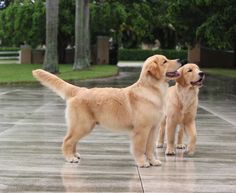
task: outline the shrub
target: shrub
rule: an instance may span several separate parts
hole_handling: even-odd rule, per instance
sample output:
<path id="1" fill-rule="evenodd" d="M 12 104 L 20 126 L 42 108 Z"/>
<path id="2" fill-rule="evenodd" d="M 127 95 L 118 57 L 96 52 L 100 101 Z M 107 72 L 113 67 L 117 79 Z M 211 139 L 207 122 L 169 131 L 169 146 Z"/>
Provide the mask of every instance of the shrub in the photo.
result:
<path id="1" fill-rule="evenodd" d="M 19 51 L 20 49 L 21 48 L 13 47 L 0 47 L 0 51 Z"/>
<path id="2" fill-rule="evenodd" d="M 153 55 L 158 54 L 166 56 L 167 58 L 174 59 L 180 59 L 182 60 L 187 59 L 187 50 L 182 50 L 178 51 L 173 49 L 165 50 L 151 50 L 133 49 L 120 49 L 118 55 L 118 60 L 129 61 L 143 61 L 147 58 Z"/>

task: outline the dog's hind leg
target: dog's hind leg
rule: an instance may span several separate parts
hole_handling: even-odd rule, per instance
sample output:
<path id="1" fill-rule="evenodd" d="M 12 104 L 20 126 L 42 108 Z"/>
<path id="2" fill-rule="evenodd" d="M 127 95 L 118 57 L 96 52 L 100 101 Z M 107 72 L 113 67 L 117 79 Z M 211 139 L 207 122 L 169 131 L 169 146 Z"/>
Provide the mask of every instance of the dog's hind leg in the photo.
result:
<path id="1" fill-rule="evenodd" d="M 77 111 L 75 107 L 69 106 L 66 113 L 67 117 L 68 130 L 63 143 L 62 148 L 65 158 L 68 162 L 75 163 L 79 162 L 79 158 L 80 158 L 78 153 L 76 153 L 76 145 L 79 140 L 90 133 L 94 127 L 95 123 L 91 115 L 86 109 L 81 106 L 80 109 L 79 114 Z"/>
<path id="2" fill-rule="evenodd" d="M 157 144 L 157 148 L 163 148 L 164 146 L 165 131 L 166 127 L 166 118 L 164 118 L 161 123 L 160 126 L 159 131 Z"/>

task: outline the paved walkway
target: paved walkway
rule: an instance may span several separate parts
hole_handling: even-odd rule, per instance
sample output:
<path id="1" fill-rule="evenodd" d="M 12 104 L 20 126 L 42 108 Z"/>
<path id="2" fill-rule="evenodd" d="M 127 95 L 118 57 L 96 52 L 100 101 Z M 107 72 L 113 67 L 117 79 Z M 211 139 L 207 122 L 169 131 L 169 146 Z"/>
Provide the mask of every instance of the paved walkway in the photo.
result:
<path id="1" fill-rule="evenodd" d="M 132 157 L 129 152 L 129 141 L 127 136 L 122 133 L 116 133 L 104 130 L 98 126 L 89 136 L 82 140 L 78 147 L 82 156 L 81 162 L 77 164 L 65 163 L 60 148 L 66 129 L 64 118 L 64 112 L 65 106 L 64 102 L 50 91 L 42 87 L 33 88 L 27 87 L 0 87 L 0 193 L 27 192 L 31 193 L 38 192 L 121 192 L 186 193 L 220 192 L 231 193 L 236 193 L 236 127 L 235 123 L 236 105 L 236 95 L 233 89 L 226 92 L 224 87 L 214 83 L 222 81 L 210 78 L 206 80 L 206 85 L 202 90 L 200 99 L 200 106 L 197 117 L 198 138 L 196 155 L 191 158 L 185 156 L 182 151 L 178 151 L 176 157 L 166 157 L 163 150 L 159 150 L 158 154 L 163 163 L 162 167 L 152 167 L 145 169 L 140 169 L 136 167 Z M 90 86 L 114 86 L 122 87 L 134 81 L 136 77 L 134 74 L 120 78 L 111 78 L 109 81 L 105 80 L 81 82 L 81 85 Z"/>

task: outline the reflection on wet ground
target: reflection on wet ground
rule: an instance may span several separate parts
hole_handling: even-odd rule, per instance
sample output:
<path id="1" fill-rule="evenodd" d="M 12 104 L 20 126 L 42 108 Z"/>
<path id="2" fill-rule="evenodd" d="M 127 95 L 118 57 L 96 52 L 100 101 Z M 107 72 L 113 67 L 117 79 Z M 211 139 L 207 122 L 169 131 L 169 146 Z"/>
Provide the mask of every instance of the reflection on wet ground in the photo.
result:
<path id="1" fill-rule="evenodd" d="M 214 100 L 219 100 L 224 99 L 222 100 L 228 99 L 232 99 L 236 97 L 236 79 L 223 77 L 209 76 L 206 77 L 206 78 L 204 87 L 201 90 L 201 99 Z"/>
<path id="2" fill-rule="evenodd" d="M 205 82 L 205 86 L 201 89 L 200 100 L 200 107 L 204 108 L 206 110 L 214 115 L 218 116 L 235 126 L 236 126 L 236 121 L 235 117 L 236 113 L 236 79 L 211 76 L 208 76 Z"/>
<path id="3" fill-rule="evenodd" d="M 158 149 L 158 156 L 164 164 L 160 167 L 152 167 L 145 169 L 138 169 L 135 164 L 129 152 L 129 140 L 125 134 L 110 132 L 98 127 L 78 145 L 82 158 L 80 164 L 73 164 L 65 163 L 60 148 L 66 129 L 64 118 L 65 102 L 50 91 L 40 86 L 36 87 L 0 87 L 0 192 L 76 192 L 173 192 L 177 193 L 210 192 L 236 192 L 236 169 L 235 165 L 236 159 L 235 149 L 236 123 L 235 119 L 236 107 L 236 80 L 211 77 L 206 77 L 205 86 L 201 89 L 200 102 L 197 118 L 197 126 L 198 134 L 197 151 L 195 157 L 187 157 L 183 151 L 178 151 L 175 157 L 166 157 L 163 149 Z M 136 81 L 139 76 L 135 73 L 124 73 L 120 76 L 107 79 L 80 81 L 74 83 L 89 87 L 103 87 L 108 86 L 123 87 Z"/>

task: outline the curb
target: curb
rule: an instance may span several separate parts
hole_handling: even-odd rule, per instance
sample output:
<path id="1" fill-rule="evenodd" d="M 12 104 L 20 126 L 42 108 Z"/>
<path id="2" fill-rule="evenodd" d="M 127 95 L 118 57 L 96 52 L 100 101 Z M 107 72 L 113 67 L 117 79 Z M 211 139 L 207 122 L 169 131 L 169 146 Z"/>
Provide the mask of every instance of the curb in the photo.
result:
<path id="1" fill-rule="evenodd" d="M 143 61 L 119 61 L 117 64 L 117 66 L 119 70 L 119 72 L 140 72 L 143 65 Z"/>

